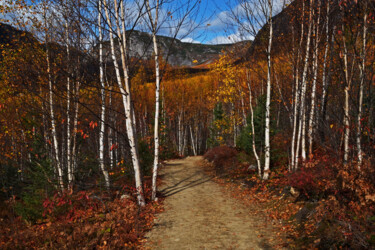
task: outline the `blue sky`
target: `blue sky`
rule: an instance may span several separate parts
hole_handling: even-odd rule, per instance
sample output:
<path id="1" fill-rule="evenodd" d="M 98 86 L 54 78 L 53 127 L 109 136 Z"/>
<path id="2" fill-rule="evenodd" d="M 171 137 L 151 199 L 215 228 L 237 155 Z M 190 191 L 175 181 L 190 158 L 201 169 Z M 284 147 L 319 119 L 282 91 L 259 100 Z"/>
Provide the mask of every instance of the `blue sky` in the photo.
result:
<path id="1" fill-rule="evenodd" d="M 201 14 L 208 19 L 204 28 L 203 29 L 203 34 L 196 38 L 199 42 L 208 43 L 221 43 L 234 42 L 227 38 L 235 33 L 235 30 L 227 25 L 224 20 L 226 15 L 225 12 L 231 8 L 235 7 L 234 1 L 226 0 L 205 0 L 208 2 L 202 6 L 201 10 Z"/>
<path id="2" fill-rule="evenodd" d="M 213 44 L 230 43 L 237 42 L 244 39 L 249 39 L 249 37 L 240 37 L 235 26 L 234 28 L 233 25 L 229 25 L 228 15 L 228 11 L 232 8 L 236 7 L 236 1 L 232 0 L 202 0 L 199 10 L 199 16 L 201 21 L 203 21 L 200 27 L 190 34 L 188 34 L 186 38 L 181 40 L 186 41 Z"/>
<path id="3" fill-rule="evenodd" d="M 247 32 L 241 32 L 246 25 L 246 18 L 242 19 L 245 22 L 239 27 L 234 25 L 230 17 L 230 10 L 233 9 L 239 14 L 243 9 L 239 6 L 239 0 L 202 0 L 200 6 L 198 17 L 199 22 L 200 21 L 204 20 L 199 28 L 190 33 L 187 33 L 187 35 L 183 34 L 183 41 L 195 42 L 213 44 L 232 43 L 252 39 L 254 34 L 250 34 Z M 274 9 L 274 15 L 278 13 L 282 8 L 283 5 L 291 1 L 292 0 L 273 0 Z M 248 1 L 252 6 L 251 2 L 255 4 L 254 13 L 260 13 L 259 5 L 256 5 L 257 1 Z M 188 0 L 179 0 L 182 1 L 190 1 Z M 256 10 L 257 6 L 259 10 Z"/>
<path id="4" fill-rule="evenodd" d="M 228 17 L 228 11 L 232 8 L 236 8 L 237 0 L 201 0 L 198 11 L 193 14 L 189 19 L 186 26 L 182 28 L 177 37 L 183 41 L 190 42 L 217 44 L 239 42 L 237 41 L 252 39 L 252 36 L 248 35 L 244 36 L 240 35 L 239 28 L 229 24 L 230 20 Z M 173 33 L 166 26 L 165 29 L 160 31 L 160 34 L 164 35 L 168 35 L 168 33 Z M 0 0 L 0 5 L 6 6 L 13 0 Z M 182 3 L 186 3 L 190 0 L 172 0 L 171 4 L 176 4 L 176 2 Z M 164 6 L 163 13 L 166 18 L 168 11 L 168 6 Z M 197 26 L 191 31 L 189 27 L 195 26 L 189 24 L 194 24 Z M 127 0 L 131 7 L 133 0 Z M 24 14 L 18 14 L 23 17 L 27 15 Z M 272 0 L 278 2 L 283 0 Z M 177 12 L 173 19 L 177 16 Z M 150 0 L 151 4 L 154 1 Z M 168 22 L 173 23 L 173 20 Z M 0 14 L 0 19 L 2 18 Z"/>

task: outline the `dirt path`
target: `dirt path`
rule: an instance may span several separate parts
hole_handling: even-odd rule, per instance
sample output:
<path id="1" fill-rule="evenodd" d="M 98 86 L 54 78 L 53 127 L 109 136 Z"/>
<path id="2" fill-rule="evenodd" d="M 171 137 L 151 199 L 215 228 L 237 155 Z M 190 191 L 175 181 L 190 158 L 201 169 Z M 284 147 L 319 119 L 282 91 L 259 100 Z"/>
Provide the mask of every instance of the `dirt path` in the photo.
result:
<path id="1" fill-rule="evenodd" d="M 260 235 L 266 235 L 267 230 L 264 227 L 264 223 L 260 223 L 260 219 L 252 215 L 251 210 L 243 205 L 228 194 L 224 192 L 224 189 L 214 182 L 204 173 L 202 168 L 198 163 L 201 157 L 189 157 L 185 159 L 169 161 L 161 172 L 165 183 L 159 190 L 167 197 L 165 201 L 165 211 L 157 216 L 153 230 L 146 235 L 147 239 L 146 248 L 151 249 L 254 249 L 267 249 L 271 248 L 267 243 L 266 237 Z"/>

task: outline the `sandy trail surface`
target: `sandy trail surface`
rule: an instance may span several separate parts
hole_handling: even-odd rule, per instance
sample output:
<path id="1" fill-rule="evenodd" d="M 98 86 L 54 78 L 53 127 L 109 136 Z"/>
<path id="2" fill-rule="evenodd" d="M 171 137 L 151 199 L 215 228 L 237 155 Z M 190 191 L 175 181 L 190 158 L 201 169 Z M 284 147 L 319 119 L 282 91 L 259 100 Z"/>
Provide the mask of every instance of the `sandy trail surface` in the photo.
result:
<path id="1" fill-rule="evenodd" d="M 178 250 L 183 249 L 272 249 L 267 240 L 267 229 L 264 224 L 264 219 L 260 218 L 253 213 L 249 208 L 245 206 L 239 201 L 233 198 L 219 185 L 212 180 L 212 178 L 205 174 L 202 167 L 199 163 L 203 157 L 189 157 L 184 159 L 168 161 L 161 171 L 164 183 L 159 189 L 166 197 L 164 202 L 165 206 L 165 211 L 159 214 L 156 219 L 154 227 L 146 236 L 147 240 L 146 249 L 174 249 Z"/>

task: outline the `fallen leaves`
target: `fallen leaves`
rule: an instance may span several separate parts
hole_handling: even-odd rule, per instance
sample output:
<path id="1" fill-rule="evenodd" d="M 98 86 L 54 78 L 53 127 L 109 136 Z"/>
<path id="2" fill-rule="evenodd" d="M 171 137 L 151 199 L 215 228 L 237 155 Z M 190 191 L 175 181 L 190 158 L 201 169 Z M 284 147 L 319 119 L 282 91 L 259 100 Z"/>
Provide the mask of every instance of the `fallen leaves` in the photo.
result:
<path id="1" fill-rule="evenodd" d="M 44 204 L 46 209 L 51 211 L 47 219 L 38 224 L 27 227 L 20 217 L 15 219 L 12 229 L 6 221 L 2 221 L 0 227 L 0 248 L 8 248 L 12 247 L 21 248 L 67 248 L 71 249 L 82 248 L 102 249 L 133 248 L 139 247 L 143 242 L 143 234 L 152 228 L 155 213 L 162 211 L 162 204 L 157 202 L 148 203 L 144 208 L 140 209 L 134 199 L 115 199 L 103 202 L 91 198 L 92 193 L 82 192 L 71 195 L 57 195 Z M 58 214 L 54 212 L 56 208 L 61 209 L 62 207 L 67 208 L 66 212 Z"/>

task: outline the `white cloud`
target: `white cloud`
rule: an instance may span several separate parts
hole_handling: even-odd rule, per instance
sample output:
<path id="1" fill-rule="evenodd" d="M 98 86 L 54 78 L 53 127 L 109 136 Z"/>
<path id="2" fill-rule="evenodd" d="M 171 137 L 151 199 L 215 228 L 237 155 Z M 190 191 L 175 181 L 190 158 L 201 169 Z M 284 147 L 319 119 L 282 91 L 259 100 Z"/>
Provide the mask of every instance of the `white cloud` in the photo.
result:
<path id="1" fill-rule="evenodd" d="M 230 34 L 226 36 L 218 36 L 209 41 L 208 44 L 229 44 L 236 43 L 242 41 L 249 40 L 253 40 L 254 38 L 253 36 L 249 35 L 243 35 L 237 32 L 237 33 Z"/>
<path id="2" fill-rule="evenodd" d="M 235 43 L 240 41 L 249 40 L 253 40 L 255 35 L 262 27 L 266 22 L 266 17 L 262 11 L 267 9 L 262 9 L 257 0 L 249 0 L 240 3 L 234 6 L 230 11 L 226 10 L 221 12 L 215 17 L 210 24 L 211 27 L 207 28 L 211 31 L 221 29 L 220 35 L 210 40 L 208 43 L 212 44 L 216 44 Z M 287 0 L 273 0 L 273 16 L 281 12 L 286 1 Z M 221 35 L 224 31 L 227 35 Z"/>
<path id="3" fill-rule="evenodd" d="M 192 39 L 194 38 L 187 37 L 180 40 L 183 42 L 188 43 L 198 43 L 199 45 L 200 42 L 196 40 Z"/>
<path id="4" fill-rule="evenodd" d="M 230 14 L 228 11 L 223 11 L 221 12 L 215 16 L 215 18 L 206 22 L 205 26 L 209 27 L 211 29 L 225 29 L 228 24 L 228 18 Z"/>

